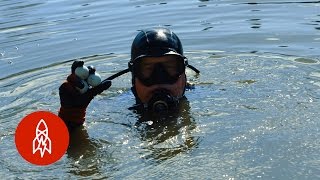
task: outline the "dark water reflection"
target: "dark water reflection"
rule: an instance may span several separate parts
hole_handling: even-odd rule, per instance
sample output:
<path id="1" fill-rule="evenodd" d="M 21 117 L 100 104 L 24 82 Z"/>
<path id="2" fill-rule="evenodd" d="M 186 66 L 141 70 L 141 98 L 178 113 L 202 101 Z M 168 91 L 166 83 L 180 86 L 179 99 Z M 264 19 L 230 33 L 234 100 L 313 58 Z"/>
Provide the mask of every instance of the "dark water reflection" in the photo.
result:
<path id="1" fill-rule="evenodd" d="M 255 29 L 256 27 L 257 29 L 261 27 L 260 19 L 261 21 L 261 19 L 255 18 L 256 19 L 251 19 L 247 20 L 251 23 L 252 26 L 250 27 Z"/>
<path id="2" fill-rule="evenodd" d="M 139 115 L 135 127 L 140 136 L 140 138 L 147 146 L 143 148 L 149 149 L 150 154 L 145 156 L 146 159 L 150 159 L 159 162 L 166 160 L 175 156 L 180 153 L 187 152 L 197 147 L 198 142 L 198 138 L 192 136 L 191 131 L 196 128 L 196 123 L 191 114 L 190 113 L 190 108 L 188 100 L 184 99 L 180 104 L 179 108 L 173 111 L 170 111 L 170 113 L 162 115 L 145 112 Z M 164 147 L 161 146 L 161 143 L 165 143 Z"/>
<path id="3" fill-rule="evenodd" d="M 199 145 L 199 137 L 192 136 L 192 131 L 196 129 L 196 123 L 190 112 L 189 102 L 185 99 L 184 99 L 176 111 L 163 115 L 148 113 L 138 113 L 136 122 L 132 125 L 126 124 L 120 124 L 127 127 L 134 132 L 133 137 L 137 136 L 140 140 L 142 144 L 141 150 L 145 153 L 140 157 L 148 163 L 155 164 L 153 163 L 159 164 L 164 161 L 174 157 L 182 153 L 189 153 Z M 86 126 L 71 130 L 70 135 L 70 143 L 67 152 L 67 156 L 70 164 L 69 173 L 73 174 L 78 177 L 88 177 L 103 178 L 107 177 L 104 171 L 106 167 L 116 170 L 115 168 L 118 164 L 117 159 L 113 155 L 114 151 L 113 144 L 102 139 L 97 139 L 90 137 Z"/>
<path id="4" fill-rule="evenodd" d="M 99 178 L 105 177 L 102 167 L 109 163 L 109 164 L 113 164 L 114 160 L 112 156 L 112 152 L 109 152 L 107 148 L 112 145 L 110 143 L 104 140 L 97 140 L 90 138 L 88 132 L 84 127 L 80 128 L 73 129 L 70 133 L 70 142 L 69 147 L 67 151 L 67 157 L 71 166 L 68 172 L 78 177 L 88 177 L 93 176 Z"/>

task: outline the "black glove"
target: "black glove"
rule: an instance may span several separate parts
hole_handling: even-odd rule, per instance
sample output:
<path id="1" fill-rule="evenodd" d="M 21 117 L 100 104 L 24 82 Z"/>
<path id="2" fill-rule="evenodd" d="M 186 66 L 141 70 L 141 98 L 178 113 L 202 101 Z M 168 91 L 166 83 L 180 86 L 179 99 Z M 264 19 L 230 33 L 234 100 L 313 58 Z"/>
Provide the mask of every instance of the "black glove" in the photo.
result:
<path id="1" fill-rule="evenodd" d="M 75 68 L 83 66 L 84 62 L 82 61 L 74 61 L 71 68 L 71 74 L 67 77 L 67 81 L 62 84 L 59 89 L 60 100 L 61 108 L 60 106 L 59 116 L 66 122 L 74 122 L 77 124 L 82 124 L 85 119 L 85 112 L 87 107 L 93 98 L 97 95 L 108 89 L 111 85 L 111 81 L 104 81 L 96 87 L 89 88 L 88 91 L 82 94 L 79 91 L 76 87 L 83 89 L 84 85 L 81 79 L 75 75 Z M 95 73 L 95 68 L 90 66 L 89 73 Z"/>
<path id="2" fill-rule="evenodd" d="M 94 97 L 99 94 L 108 89 L 111 85 L 111 81 L 105 81 L 103 82 L 99 85 L 93 88 L 88 89 L 88 91 L 82 94 L 79 91 L 76 87 L 80 88 L 84 88 L 84 84 L 80 81 L 82 80 L 75 75 L 76 74 L 72 74 L 68 76 L 67 81 L 62 84 L 59 89 L 60 100 L 61 106 L 66 107 L 75 108 L 77 107 L 82 108 L 86 108 Z"/>

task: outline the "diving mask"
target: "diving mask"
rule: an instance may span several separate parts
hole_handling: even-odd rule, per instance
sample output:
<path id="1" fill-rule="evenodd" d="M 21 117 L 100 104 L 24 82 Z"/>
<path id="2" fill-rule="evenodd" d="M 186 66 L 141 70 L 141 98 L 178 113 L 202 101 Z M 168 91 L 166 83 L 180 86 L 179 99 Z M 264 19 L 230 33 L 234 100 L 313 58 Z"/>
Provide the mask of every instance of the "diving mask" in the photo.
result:
<path id="1" fill-rule="evenodd" d="M 176 82 L 180 76 L 184 73 L 186 65 L 185 64 L 185 60 L 182 58 L 178 56 L 167 56 L 168 60 L 165 61 L 155 62 L 148 57 L 140 58 L 142 59 L 136 61 L 133 66 L 133 74 L 146 86 L 151 86 L 157 84 L 172 84 Z"/>

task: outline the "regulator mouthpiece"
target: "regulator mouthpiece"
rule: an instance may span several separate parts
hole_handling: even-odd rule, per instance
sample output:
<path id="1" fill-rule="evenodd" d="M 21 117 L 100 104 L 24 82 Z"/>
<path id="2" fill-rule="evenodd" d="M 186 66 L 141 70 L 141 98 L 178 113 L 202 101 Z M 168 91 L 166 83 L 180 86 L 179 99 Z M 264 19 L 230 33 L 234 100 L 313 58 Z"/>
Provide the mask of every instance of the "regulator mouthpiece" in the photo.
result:
<path id="1" fill-rule="evenodd" d="M 164 112 L 168 111 L 169 108 L 167 103 L 164 101 L 160 100 L 158 101 L 157 101 L 153 103 L 153 107 L 152 108 L 154 112 Z"/>
<path id="2" fill-rule="evenodd" d="M 159 90 L 155 92 L 153 96 L 150 100 L 148 104 L 148 107 L 154 112 L 161 113 L 166 112 L 170 110 L 170 108 L 176 107 L 178 103 L 178 99 L 171 96 L 169 92 L 166 90 Z"/>

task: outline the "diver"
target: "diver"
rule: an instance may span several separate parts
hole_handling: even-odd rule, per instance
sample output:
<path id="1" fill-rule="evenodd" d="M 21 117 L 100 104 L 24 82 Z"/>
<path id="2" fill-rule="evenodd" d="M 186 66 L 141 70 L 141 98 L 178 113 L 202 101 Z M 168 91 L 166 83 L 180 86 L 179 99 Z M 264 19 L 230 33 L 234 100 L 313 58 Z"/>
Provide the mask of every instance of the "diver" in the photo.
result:
<path id="1" fill-rule="evenodd" d="M 85 122 L 86 109 L 92 99 L 97 95 L 108 89 L 111 85 L 111 80 L 125 73 L 131 72 L 132 76 L 132 85 L 131 89 L 136 99 L 136 104 L 131 108 L 138 113 L 147 113 L 166 114 L 176 110 L 181 102 L 185 100 L 185 93 L 186 89 L 190 88 L 187 79 L 185 71 L 187 66 L 198 74 L 200 72 L 196 68 L 188 64 L 188 60 L 183 54 L 183 48 L 180 40 L 177 35 L 170 30 L 165 28 L 152 28 L 154 29 L 142 30 L 136 35 L 131 47 L 131 58 L 128 64 L 128 69 L 123 70 L 101 82 L 98 86 L 91 88 L 82 95 L 77 88 L 83 88 L 84 85 L 79 77 L 74 74 L 77 67 L 83 66 L 84 61 L 74 61 L 71 68 L 71 73 L 63 84 L 59 87 L 60 102 L 61 106 L 58 114 L 65 122 L 69 129 L 80 126 Z M 90 67 L 90 74 L 95 71 L 95 67 Z"/>

